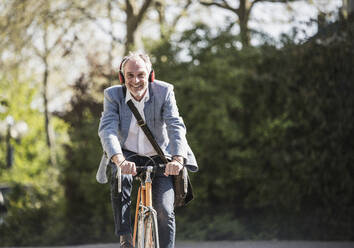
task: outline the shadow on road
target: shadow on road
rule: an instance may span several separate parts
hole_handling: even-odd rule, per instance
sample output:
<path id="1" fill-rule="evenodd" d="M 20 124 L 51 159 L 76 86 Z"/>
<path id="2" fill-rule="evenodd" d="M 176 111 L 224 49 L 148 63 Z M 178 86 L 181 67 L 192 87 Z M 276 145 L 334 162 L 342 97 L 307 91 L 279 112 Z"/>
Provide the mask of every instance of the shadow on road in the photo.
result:
<path id="1" fill-rule="evenodd" d="M 198 242 L 176 241 L 176 248 L 354 248 L 354 242 L 322 242 L 300 241 L 238 241 L 236 242 L 232 241 L 210 242 Z M 41 247 L 44 248 L 119 248 L 119 244 L 115 243 L 111 244 L 101 244 L 81 245 L 71 246 Z M 25 247 L 28 248 L 35 248 L 33 247 Z M 14 246 L 10 248 L 15 248 Z"/>

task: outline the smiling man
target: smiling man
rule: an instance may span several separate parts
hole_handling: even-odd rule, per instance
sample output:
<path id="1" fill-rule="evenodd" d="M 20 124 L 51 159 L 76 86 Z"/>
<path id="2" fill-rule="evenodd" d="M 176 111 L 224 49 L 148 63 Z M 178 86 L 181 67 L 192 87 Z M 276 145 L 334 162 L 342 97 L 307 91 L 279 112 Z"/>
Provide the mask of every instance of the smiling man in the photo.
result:
<path id="1" fill-rule="evenodd" d="M 174 193 L 172 176 L 177 175 L 183 169 L 183 165 L 188 165 L 189 170 L 196 171 L 198 167 L 194 155 L 189 146 L 186 139 L 186 129 L 178 110 L 172 85 L 168 83 L 154 79 L 154 72 L 149 57 L 140 53 L 131 53 L 121 61 L 119 75 L 122 85 L 112 86 L 104 91 L 104 108 L 99 127 L 99 134 L 102 145 L 112 169 L 111 190 L 111 197 L 114 215 L 116 235 L 120 237 L 120 247 L 132 247 L 130 211 L 130 198 L 133 178 L 136 174 L 136 165 L 142 166 L 148 162 L 146 156 L 152 157 L 156 163 L 162 163 L 161 159 L 138 124 L 127 104 L 131 100 L 145 121 L 164 154 L 172 158 L 164 170 L 158 171 L 153 181 L 153 206 L 157 212 L 159 232 L 159 242 L 161 248 L 174 247 L 175 238 Z M 115 177 L 118 165 L 122 169 L 122 194 L 117 193 L 117 181 Z"/>

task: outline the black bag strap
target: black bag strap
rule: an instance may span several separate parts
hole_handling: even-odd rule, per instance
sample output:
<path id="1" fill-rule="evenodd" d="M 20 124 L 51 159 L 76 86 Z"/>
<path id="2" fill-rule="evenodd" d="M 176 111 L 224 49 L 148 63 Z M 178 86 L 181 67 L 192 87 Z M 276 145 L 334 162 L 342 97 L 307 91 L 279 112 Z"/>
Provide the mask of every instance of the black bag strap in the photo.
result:
<path id="1" fill-rule="evenodd" d="M 179 207 L 184 206 L 194 198 L 193 193 L 192 186 L 188 174 L 186 167 L 185 166 L 179 175 L 173 176 L 174 187 L 175 193 L 175 204 L 174 202 L 175 207 Z M 127 104 L 134 115 L 136 119 L 138 124 L 142 129 L 148 139 L 164 163 L 168 163 L 168 161 L 160 147 L 157 143 L 153 135 L 137 109 L 131 99 L 127 103 Z"/>
<path id="2" fill-rule="evenodd" d="M 157 153 L 159 155 L 163 162 L 168 163 L 168 161 L 160 147 L 157 143 L 153 135 L 148 127 L 137 109 L 131 99 L 129 100 L 128 100 L 127 104 L 134 115 L 136 119 L 138 124 L 142 129 L 148 139 Z"/>

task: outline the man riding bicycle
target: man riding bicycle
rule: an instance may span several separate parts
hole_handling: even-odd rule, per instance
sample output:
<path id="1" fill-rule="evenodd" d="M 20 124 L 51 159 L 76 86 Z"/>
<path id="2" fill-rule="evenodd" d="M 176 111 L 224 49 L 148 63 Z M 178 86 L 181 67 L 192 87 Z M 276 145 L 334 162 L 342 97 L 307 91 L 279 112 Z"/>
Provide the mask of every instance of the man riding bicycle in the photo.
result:
<path id="1" fill-rule="evenodd" d="M 186 129 L 177 107 L 172 84 L 154 79 L 154 72 L 149 57 L 140 53 L 131 53 L 121 61 L 119 74 L 122 85 L 113 86 L 108 88 L 104 91 L 104 108 L 99 126 L 99 136 L 108 161 L 100 161 L 104 164 L 110 163 L 112 169 L 111 198 L 113 208 L 115 224 L 115 233 L 120 239 L 120 247 L 132 247 L 130 212 L 130 197 L 133 177 L 136 173 L 136 165 L 146 165 L 146 156 L 152 157 L 158 163 L 162 163 L 161 159 L 137 122 L 127 104 L 131 100 L 145 121 L 156 141 L 165 155 L 172 157 L 171 161 L 167 163 L 165 169 L 157 172 L 153 182 L 153 206 L 157 212 L 157 216 L 159 232 L 160 247 L 174 247 L 175 235 L 174 197 L 173 176 L 179 174 L 184 164 L 188 164 L 190 170 L 196 171 L 198 167 L 194 155 L 189 146 L 186 139 Z M 117 188 L 117 181 L 115 177 L 117 166 L 121 166 L 122 178 L 122 192 L 118 195 Z M 134 152 L 145 156 L 131 156 Z M 124 160 L 129 157 L 134 159 Z"/>

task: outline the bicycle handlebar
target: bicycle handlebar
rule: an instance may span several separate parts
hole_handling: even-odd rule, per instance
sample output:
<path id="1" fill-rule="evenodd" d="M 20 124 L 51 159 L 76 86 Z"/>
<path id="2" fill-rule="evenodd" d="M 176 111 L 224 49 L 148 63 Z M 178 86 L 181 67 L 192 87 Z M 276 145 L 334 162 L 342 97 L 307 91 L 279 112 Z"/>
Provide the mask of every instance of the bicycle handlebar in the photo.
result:
<path id="1" fill-rule="evenodd" d="M 139 166 L 135 166 L 137 171 L 141 171 L 139 172 L 147 170 L 148 168 L 152 168 L 150 169 L 155 170 L 161 168 L 165 168 L 166 166 L 166 164 L 160 164 L 156 165 L 157 164 L 153 165 Z"/>
<path id="2" fill-rule="evenodd" d="M 132 157 L 139 156 L 145 157 L 149 159 L 145 164 L 144 166 L 136 166 L 136 170 L 140 170 L 141 171 L 145 170 L 150 167 L 151 169 L 150 173 L 159 168 L 163 168 L 166 167 L 166 164 L 156 164 L 156 163 L 150 156 L 139 154 L 132 154 L 124 159 L 118 166 L 117 164 L 117 170 L 116 177 L 118 182 L 117 185 L 118 189 L 118 193 L 121 193 L 122 185 L 121 174 L 122 176 L 121 169 L 121 165 L 126 161 L 132 158 Z M 183 180 L 185 181 L 184 189 L 185 193 L 187 192 L 187 188 L 188 186 L 186 182 L 187 182 L 187 180 Z M 164 156 L 168 159 L 172 159 L 168 156 Z M 186 173 L 183 173 L 183 177 L 186 177 Z M 154 165 L 148 165 L 151 161 L 153 164 Z M 182 170 L 183 171 L 185 168 L 182 169 Z"/>

